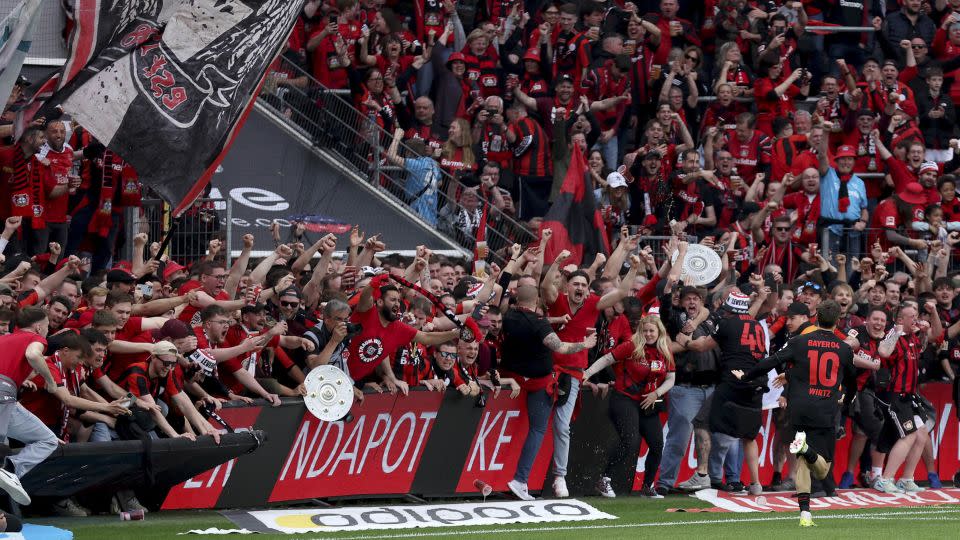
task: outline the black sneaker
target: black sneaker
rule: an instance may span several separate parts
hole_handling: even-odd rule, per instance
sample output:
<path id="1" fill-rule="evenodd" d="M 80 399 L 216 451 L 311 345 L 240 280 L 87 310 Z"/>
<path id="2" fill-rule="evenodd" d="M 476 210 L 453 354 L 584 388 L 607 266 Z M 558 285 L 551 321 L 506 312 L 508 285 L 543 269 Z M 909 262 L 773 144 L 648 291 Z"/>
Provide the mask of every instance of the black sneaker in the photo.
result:
<path id="1" fill-rule="evenodd" d="M 740 482 L 733 482 L 727 484 L 728 489 L 727 489 L 730 493 L 735 494 L 746 494 L 746 488 L 744 484 Z"/>
<path id="2" fill-rule="evenodd" d="M 665 496 L 671 493 L 670 489 L 664 486 L 658 486 L 654 489 L 656 493 L 662 496 Z"/>

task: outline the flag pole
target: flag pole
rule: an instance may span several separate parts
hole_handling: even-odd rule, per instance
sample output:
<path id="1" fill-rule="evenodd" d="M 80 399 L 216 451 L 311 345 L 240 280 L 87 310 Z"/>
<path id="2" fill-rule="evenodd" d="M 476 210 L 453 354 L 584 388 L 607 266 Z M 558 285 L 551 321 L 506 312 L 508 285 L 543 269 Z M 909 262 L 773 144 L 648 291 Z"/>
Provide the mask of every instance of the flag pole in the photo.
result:
<path id="1" fill-rule="evenodd" d="M 159 249 L 155 255 L 153 256 L 153 260 L 160 261 L 160 258 L 164 252 L 168 247 L 172 239 L 173 234 L 175 233 L 178 227 L 178 221 L 172 221 L 171 226 L 165 234 L 162 241 Z"/>

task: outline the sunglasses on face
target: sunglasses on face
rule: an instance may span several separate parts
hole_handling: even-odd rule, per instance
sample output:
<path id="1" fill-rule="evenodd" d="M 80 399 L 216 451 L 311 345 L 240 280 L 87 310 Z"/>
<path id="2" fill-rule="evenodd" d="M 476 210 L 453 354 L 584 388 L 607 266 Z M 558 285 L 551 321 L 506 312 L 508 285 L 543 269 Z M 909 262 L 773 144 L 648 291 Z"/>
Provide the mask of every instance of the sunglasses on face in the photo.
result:
<path id="1" fill-rule="evenodd" d="M 788 231 L 791 229 L 788 227 L 775 227 L 775 230 L 778 231 Z"/>
<path id="2" fill-rule="evenodd" d="M 301 304 L 297 301 L 295 302 L 285 301 L 281 301 L 280 304 L 283 307 L 297 307 Z"/>
<path id="3" fill-rule="evenodd" d="M 441 351 L 440 354 L 441 358 L 448 359 L 453 359 L 455 360 L 459 358 L 459 357 L 458 353 L 454 352 L 449 352 Z"/>
<path id="4" fill-rule="evenodd" d="M 170 368 L 174 367 L 177 363 L 177 361 L 162 361 L 162 366 L 165 367 Z"/>

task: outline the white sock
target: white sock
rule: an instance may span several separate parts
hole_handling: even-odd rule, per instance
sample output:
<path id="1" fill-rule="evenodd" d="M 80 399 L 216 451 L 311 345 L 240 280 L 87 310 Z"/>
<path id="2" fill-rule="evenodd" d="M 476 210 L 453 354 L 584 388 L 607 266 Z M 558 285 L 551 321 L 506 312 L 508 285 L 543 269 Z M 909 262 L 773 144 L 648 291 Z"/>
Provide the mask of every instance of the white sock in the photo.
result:
<path id="1" fill-rule="evenodd" d="M 801 510 L 800 515 L 801 518 L 812 519 L 812 515 L 811 512 L 807 511 L 802 511 Z"/>
<path id="2" fill-rule="evenodd" d="M 871 467 L 871 472 L 874 477 L 880 477 L 882 474 L 882 467 Z"/>

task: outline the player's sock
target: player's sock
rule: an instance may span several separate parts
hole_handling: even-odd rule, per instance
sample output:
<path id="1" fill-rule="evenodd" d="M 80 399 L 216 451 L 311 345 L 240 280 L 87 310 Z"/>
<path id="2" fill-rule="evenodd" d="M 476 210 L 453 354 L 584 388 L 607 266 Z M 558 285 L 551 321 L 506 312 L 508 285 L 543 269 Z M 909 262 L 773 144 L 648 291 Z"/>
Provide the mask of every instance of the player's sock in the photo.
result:
<path id="1" fill-rule="evenodd" d="M 807 462 L 807 463 L 812 464 L 816 462 L 819 456 L 808 444 L 806 447 L 799 455 L 803 457 Z"/>
<path id="2" fill-rule="evenodd" d="M 874 478 L 874 479 L 879 478 L 882 476 L 882 471 L 883 471 L 882 467 L 871 467 L 871 473 Z"/>
<path id="3" fill-rule="evenodd" d="M 797 498 L 798 502 L 801 512 L 808 512 L 809 514 L 810 508 L 810 493 L 798 493 Z"/>
<path id="4" fill-rule="evenodd" d="M 772 485 L 777 485 L 781 483 L 782 481 L 782 473 L 778 471 L 774 472 L 770 483 Z"/>

